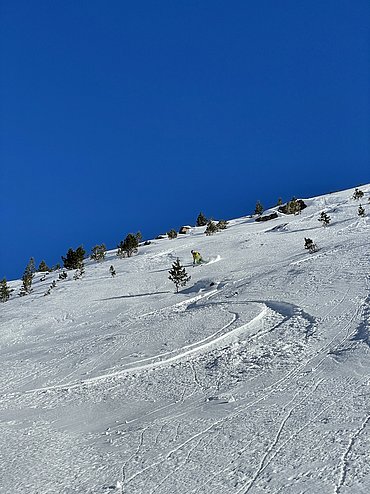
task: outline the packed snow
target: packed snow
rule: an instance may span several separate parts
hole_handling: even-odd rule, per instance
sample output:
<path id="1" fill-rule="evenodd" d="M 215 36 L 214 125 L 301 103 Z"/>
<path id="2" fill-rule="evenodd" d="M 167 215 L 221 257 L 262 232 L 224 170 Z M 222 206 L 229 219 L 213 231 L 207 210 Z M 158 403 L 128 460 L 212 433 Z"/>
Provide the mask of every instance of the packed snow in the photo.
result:
<path id="1" fill-rule="evenodd" d="M 353 189 L 304 200 L 308 207 L 298 215 L 278 214 L 278 218 L 257 223 L 252 216 L 229 221 L 228 229 L 206 237 L 202 226 L 174 239 L 159 239 L 141 247 L 134 257 L 120 260 L 114 251 L 108 252 L 104 262 L 86 261 L 84 276 L 76 281 L 70 271 L 66 280 L 59 280 L 57 272 L 35 274 L 32 294 L 19 298 L 20 280 L 11 283 L 14 293 L 9 301 L 1 305 L 0 363 L 0 493 L 12 493 L 227 494 L 364 494 L 370 492 L 370 202 L 370 185 L 361 187 L 365 194 L 360 201 L 352 199 Z M 178 257 L 192 278 L 177 295 L 167 273 Z M 198 250 L 209 263 L 192 267 L 191 249 Z M 311 254 L 304 248 L 304 237 L 312 238 L 319 250 Z M 323 210 L 332 218 L 327 228 L 317 220 Z M 366 217 L 357 216 L 360 202 L 365 207 Z M 57 285 L 48 296 L 43 296 L 54 279 Z M 117 274 L 113 279 L 108 268 L 113 264 Z"/>

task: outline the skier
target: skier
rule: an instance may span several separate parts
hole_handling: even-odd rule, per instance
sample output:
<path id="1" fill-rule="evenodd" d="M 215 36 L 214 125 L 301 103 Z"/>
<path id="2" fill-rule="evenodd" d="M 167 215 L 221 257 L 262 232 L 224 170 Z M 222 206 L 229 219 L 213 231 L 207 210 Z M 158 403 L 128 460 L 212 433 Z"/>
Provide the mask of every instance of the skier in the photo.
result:
<path id="1" fill-rule="evenodd" d="M 191 249 L 191 253 L 193 258 L 193 266 L 195 266 L 195 264 L 200 264 L 204 262 L 204 260 L 202 258 L 200 253 L 196 251 L 192 250 Z"/>

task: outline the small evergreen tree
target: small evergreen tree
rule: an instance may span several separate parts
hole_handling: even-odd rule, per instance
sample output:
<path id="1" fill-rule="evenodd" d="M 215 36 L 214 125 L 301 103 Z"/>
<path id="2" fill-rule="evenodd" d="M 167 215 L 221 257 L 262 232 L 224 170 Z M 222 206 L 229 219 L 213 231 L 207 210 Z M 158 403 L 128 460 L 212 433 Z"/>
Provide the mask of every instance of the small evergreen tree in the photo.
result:
<path id="1" fill-rule="evenodd" d="M 24 296 L 28 294 L 32 291 L 32 283 L 34 276 L 35 271 L 35 267 L 34 258 L 31 257 L 29 262 L 26 267 L 24 273 L 22 277 L 22 286 L 20 291 L 19 296 Z"/>
<path id="2" fill-rule="evenodd" d="M 310 253 L 313 253 L 317 251 L 317 247 L 313 240 L 309 238 L 306 238 L 304 239 L 305 243 L 304 248 L 308 250 L 309 250 Z"/>
<path id="3" fill-rule="evenodd" d="M 78 280 L 79 279 L 84 275 L 85 271 L 83 264 L 82 266 L 75 271 L 73 278 L 74 280 Z"/>
<path id="4" fill-rule="evenodd" d="M 58 279 L 62 280 L 67 278 L 68 276 L 67 272 L 63 270 L 62 273 L 61 272 L 58 276 Z"/>
<path id="5" fill-rule="evenodd" d="M 354 192 L 352 198 L 353 196 L 353 199 L 357 200 L 363 197 L 364 196 L 364 192 L 361 190 L 357 188 L 356 188 Z"/>
<path id="6" fill-rule="evenodd" d="M 113 265 L 111 265 L 109 269 L 111 276 L 114 278 L 116 274 L 116 272 Z"/>
<path id="7" fill-rule="evenodd" d="M 185 268 L 181 265 L 179 260 L 177 257 L 177 259 L 173 264 L 171 269 L 169 272 L 169 279 L 175 284 L 176 288 L 176 292 L 177 294 L 180 286 L 185 286 L 186 284 L 191 278 L 186 272 Z"/>
<path id="8" fill-rule="evenodd" d="M 215 222 L 211 220 L 209 220 L 207 224 L 207 227 L 205 231 L 205 234 L 208 236 L 212 235 L 218 231 L 218 230 L 217 226 Z"/>
<path id="9" fill-rule="evenodd" d="M 169 239 L 173 239 L 177 238 L 177 234 L 178 235 L 176 230 L 172 229 L 168 232 L 167 231 L 167 235 Z"/>
<path id="10" fill-rule="evenodd" d="M 119 245 L 118 244 L 117 256 L 121 258 L 126 257 L 130 257 L 135 253 L 137 252 L 139 244 L 139 239 L 141 235 L 139 231 L 137 234 L 135 234 L 129 233 L 126 237 L 124 241 L 121 241 Z"/>
<path id="11" fill-rule="evenodd" d="M 228 222 L 225 220 L 221 220 L 216 224 L 217 230 L 223 230 L 227 228 Z"/>
<path id="12" fill-rule="evenodd" d="M 0 300 L 1 302 L 5 302 L 9 300 L 11 294 L 14 290 L 12 289 L 8 286 L 6 278 L 4 277 L 0 282 Z"/>
<path id="13" fill-rule="evenodd" d="M 263 213 L 264 209 L 264 208 L 260 201 L 257 201 L 255 208 L 254 214 L 257 215 L 261 215 Z"/>
<path id="14" fill-rule="evenodd" d="M 283 198 L 279 197 L 277 202 L 277 206 L 281 206 L 283 203 L 282 199 Z"/>
<path id="15" fill-rule="evenodd" d="M 197 218 L 196 222 L 196 226 L 200 227 L 201 226 L 206 226 L 208 222 L 208 220 L 204 215 L 202 212 L 200 212 Z"/>
<path id="16" fill-rule="evenodd" d="M 61 267 L 61 266 L 58 262 L 56 265 L 52 267 L 52 271 L 56 271 L 62 268 Z"/>
<path id="17" fill-rule="evenodd" d="M 320 217 L 318 220 L 319 221 L 325 226 L 329 225 L 330 221 L 331 221 L 331 217 L 324 212 L 321 212 Z"/>
<path id="18" fill-rule="evenodd" d="M 135 236 L 137 240 L 138 244 L 142 241 L 142 235 L 140 231 L 138 231 L 135 235 Z"/>
<path id="19" fill-rule="evenodd" d="M 362 206 L 361 203 L 358 208 L 358 214 L 360 217 L 364 217 L 365 215 L 365 210 Z"/>
<path id="20" fill-rule="evenodd" d="M 39 265 L 38 268 L 38 272 L 48 272 L 52 270 L 47 266 L 47 265 L 44 260 L 42 260 Z"/>
<path id="21" fill-rule="evenodd" d="M 90 257 L 91 259 L 96 261 L 99 262 L 103 261 L 105 259 L 106 251 L 106 247 L 104 243 L 103 244 L 94 246 L 92 249 L 92 253 Z"/>
<path id="22" fill-rule="evenodd" d="M 74 251 L 71 247 L 68 251 L 65 257 L 62 256 L 63 264 L 65 269 L 79 269 L 83 267 L 84 257 L 86 252 L 85 251 L 82 246 L 80 246 L 75 250 Z"/>

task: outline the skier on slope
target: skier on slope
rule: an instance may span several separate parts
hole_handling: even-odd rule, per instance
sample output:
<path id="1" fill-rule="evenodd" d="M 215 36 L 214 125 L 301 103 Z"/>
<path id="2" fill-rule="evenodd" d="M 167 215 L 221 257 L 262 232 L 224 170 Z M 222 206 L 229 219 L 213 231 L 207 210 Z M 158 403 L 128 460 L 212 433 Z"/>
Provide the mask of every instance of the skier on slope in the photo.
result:
<path id="1" fill-rule="evenodd" d="M 196 266 L 194 265 L 204 263 L 204 261 L 201 256 L 201 255 L 198 251 L 192 250 L 191 249 L 191 253 L 193 258 L 193 266 Z"/>

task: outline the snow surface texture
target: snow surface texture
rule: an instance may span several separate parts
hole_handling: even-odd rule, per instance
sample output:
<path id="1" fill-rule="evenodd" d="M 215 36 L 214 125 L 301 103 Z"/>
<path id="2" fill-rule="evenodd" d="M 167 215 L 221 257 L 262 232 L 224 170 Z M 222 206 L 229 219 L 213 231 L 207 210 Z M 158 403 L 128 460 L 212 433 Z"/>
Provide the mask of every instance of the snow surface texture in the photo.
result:
<path id="1" fill-rule="evenodd" d="M 112 250 L 103 263 L 87 262 L 85 276 L 76 281 L 70 271 L 67 280 L 57 280 L 59 273 L 35 276 L 32 294 L 18 298 L 19 280 L 10 284 L 16 289 L 8 303 L 1 304 L 0 363 L 0 493 L 31 493 L 220 494 L 275 493 L 345 494 L 370 493 L 370 337 L 370 204 L 370 186 L 364 186 L 365 197 L 361 201 L 369 215 L 361 219 L 357 214 L 359 202 L 352 199 L 353 189 L 307 200 L 308 207 L 298 216 L 282 215 L 263 224 L 246 217 L 230 221 L 228 229 L 208 238 L 201 227 L 174 240 L 162 239 L 140 248 L 137 255 L 129 259 L 118 259 Z M 192 278 L 189 284 L 177 295 L 167 273 L 178 256 Z M 192 268 L 190 249 L 197 249 L 212 263 Z M 310 237 L 318 244 L 319 251 L 310 255 L 304 248 L 304 237 Z M 326 211 L 333 219 L 327 228 L 318 221 L 320 211 Z M 48 297 L 43 295 L 55 278 L 57 285 Z M 118 276 L 110 278 L 109 265 L 113 264 Z"/>

